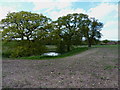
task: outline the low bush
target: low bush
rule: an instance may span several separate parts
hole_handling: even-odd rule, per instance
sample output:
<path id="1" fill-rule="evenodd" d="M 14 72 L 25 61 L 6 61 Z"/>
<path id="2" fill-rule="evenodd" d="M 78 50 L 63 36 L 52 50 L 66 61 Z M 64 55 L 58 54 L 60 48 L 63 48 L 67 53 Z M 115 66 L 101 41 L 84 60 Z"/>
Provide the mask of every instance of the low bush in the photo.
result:
<path id="1" fill-rule="evenodd" d="M 11 51 L 8 50 L 7 52 L 2 52 L 2 57 L 4 57 L 9 58 L 11 54 Z"/>
<path id="2" fill-rule="evenodd" d="M 30 56 L 35 55 L 39 55 L 45 52 L 46 52 L 47 49 L 44 44 L 43 46 L 40 41 L 18 41 L 17 43 L 12 46 L 7 45 L 6 48 L 7 48 L 11 49 L 9 51 L 5 50 L 3 51 L 6 51 L 2 53 L 3 57 L 10 57 L 14 58 L 19 57 Z M 11 41 L 10 44 L 12 44 Z"/>

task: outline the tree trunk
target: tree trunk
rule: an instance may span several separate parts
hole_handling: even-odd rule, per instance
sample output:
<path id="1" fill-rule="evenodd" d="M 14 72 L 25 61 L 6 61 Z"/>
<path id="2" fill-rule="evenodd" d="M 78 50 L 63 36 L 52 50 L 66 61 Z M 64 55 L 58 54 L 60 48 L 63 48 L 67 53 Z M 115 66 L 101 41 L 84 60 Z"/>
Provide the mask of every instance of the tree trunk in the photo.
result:
<path id="1" fill-rule="evenodd" d="M 68 37 L 68 38 L 66 42 L 67 42 L 67 51 L 69 52 L 71 48 L 72 43 L 71 40 L 72 35 L 71 35 L 69 36 Z"/>
<path id="2" fill-rule="evenodd" d="M 70 49 L 70 45 L 67 45 L 67 50 L 69 53 Z"/>
<path id="3" fill-rule="evenodd" d="M 27 40 L 29 41 L 29 36 L 27 36 Z"/>
<path id="4" fill-rule="evenodd" d="M 88 47 L 91 47 L 91 39 L 89 37 L 88 42 Z"/>
<path id="5" fill-rule="evenodd" d="M 88 47 L 91 47 L 91 44 L 89 42 Z"/>
<path id="6" fill-rule="evenodd" d="M 23 41 L 23 36 L 21 36 L 21 40 Z"/>

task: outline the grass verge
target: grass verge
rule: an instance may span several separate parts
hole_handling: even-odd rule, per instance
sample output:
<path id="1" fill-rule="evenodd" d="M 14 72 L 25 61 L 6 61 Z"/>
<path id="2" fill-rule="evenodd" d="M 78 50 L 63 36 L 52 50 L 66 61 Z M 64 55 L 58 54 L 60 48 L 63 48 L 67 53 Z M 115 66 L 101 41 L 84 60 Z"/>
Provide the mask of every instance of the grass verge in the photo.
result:
<path id="1" fill-rule="evenodd" d="M 93 45 L 93 47 L 108 47 L 112 48 L 116 47 L 120 47 L 120 45 L 116 44 L 118 45 Z"/>

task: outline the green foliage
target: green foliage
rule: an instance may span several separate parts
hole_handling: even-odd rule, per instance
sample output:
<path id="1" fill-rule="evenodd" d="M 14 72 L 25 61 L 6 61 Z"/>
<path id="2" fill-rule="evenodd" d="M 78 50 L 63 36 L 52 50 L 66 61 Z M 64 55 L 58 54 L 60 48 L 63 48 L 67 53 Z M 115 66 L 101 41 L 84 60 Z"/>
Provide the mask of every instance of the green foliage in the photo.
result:
<path id="1" fill-rule="evenodd" d="M 17 46 L 17 48 L 16 46 L 12 52 L 11 57 L 16 57 L 29 56 L 31 54 L 31 50 L 30 52 L 29 48 L 22 46 Z"/>
<path id="2" fill-rule="evenodd" d="M 52 21 L 51 20 L 50 18 L 46 18 L 48 17 L 41 15 L 43 14 L 38 14 L 29 12 L 21 11 L 22 12 L 18 12 L 8 13 L 6 18 L 1 20 L 1 28 L 3 29 L 2 36 L 3 40 L 11 40 L 15 39 L 15 40 L 19 38 L 19 39 L 24 40 L 26 38 L 28 40 L 30 40 L 32 37 L 32 39 L 36 39 L 36 35 L 38 38 L 42 38 L 40 37 L 43 36 L 43 35 L 40 36 L 40 34 L 46 33 L 45 32 L 44 28 L 45 29 L 49 29 L 47 27 L 48 24 L 49 26 L 48 22 Z"/>
<path id="3" fill-rule="evenodd" d="M 88 19 L 84 20 L 84 23 L 82 27 L 83 30 L 82 31 L 83 37 L 85 37 L 87 41 L 88 47 L 91 47 L 92 44 L 97 43 L 97 42 L 101 37 L 102 34 L 100 32 L 103 26 L 103 23 L 99 22 L 98 21 L 97 19 L 93 18 L 86 18 Z"/>
<path id="4" fill-rule="evenodd" d="M 8 51 L 2 52 L 2 57 L 5 58 L 3 57 L 9 58 L 11 54 L 11 50 L 6 50 Z"/>
<path id="5" fill-rule="evenodd" d="M 57 44 L 57 50 L 55 50 L 59 53 L 63 53 L 66 52 L 66 47 L 65 43 L 61 41 L 61 42 Z"/>
<path id="6" fill-rule="evenodd" d="M 16 47 L 18 42 L 16 41 L 2 41 L 2 57 L 7 58 L 9 58 L 12 53 L 12 51 L 15 47 L 15 45 Z"/>
<path id="7" fill-rule="evenodd" d="M 23 11 L 19 12 L 16 12 L 8 13 L 5 19 L 2 19 L 0 23 L 1 24 L 0 29 L 2 29 L 2 31 L 0 33 L 2 33 L 2 40 L 6 41 L 7 42 L 11 42 L 16 41 L 16 43 L 10 46 L 6 46 L 9 47 L 8 52 L 3 52 L 3 56 L 19 57 L 37 55 L 39 55 L 47 51 L 47 48 L 44 46 L 48 44 L 51 45 L 56 45 L 57 47 L 57 52 L 62 53 L 68 52 L 72 50 L 72 46 L 75 45 L 88 44 L 89 48 L 92 44 L 97 44 L 99 40 L 100 37 L 101 39 L 101 32 L 100 34 L 101 29 L 103 26 L 103 24 L 96 19 L 94 18 L 88 18 L 90 17 L 86 14 L 81 14 L 83 13 L 77 14 L 79 13 L 69 14 L 65 16 L 59 17 L 56 21 L 52 22 L 52 20 L 41 14 L 34 13 Z M 85 37 L 85 41 L 81 40 Z M 6 48 L 5 46 L 4 49 Z"/>
<path id="8" fill-rule="evenodd" d="M 101 41 L 104 43 L 106 43 L 110 42 L 110 41 L 106 39 L 106 40 Z"/>
<path id="9" fill-rule="evenodd" d="M 32 42 L 34 41 L 30 41 L 24 40 L 26 41 L 15 41 L 9 42 L 2 44 L 4 45 L 3 48 L 3 54 L 2 52 L 3 57 L 12 57 L 13 58 L 18 57 L 29 56 L 36 55 L 40 55 L 45 52 L 46 52 L 47 49 L 44 44 L 43 46 L 40 41 L 36 41 Z"/>
<path id="10" fill-rule="evenodd" d="M 100 34 L 101 29 L 103 26 L 103 24 L 94 18 L 89 18 L 89 16 L 85 14 L 79 13 L 81 14 L 75 13 L 73 14 L 69 14 L 65 16 L 59 17 L 58 20 L 54 21 L 53 23 L 55 28 L 54 29 L 54 33 L 56 30 L 56 34 L 62 39 L 59 39 L 64 41 L 62 42 L 65 42 L 66 47 L 67 51 L 68 51 L 72 50 L 70 49 L 73 44 L 75 45 L 83 43 L 82 42 L 82 38 L 84 37 L 87 41 L 88 46 L 91 47 L 91 44 L 96 44 L 98 41 L 100 37 L 101 39 L 101 32 Z"/>
<path id="11" fill-rule="evenodd" d="M 30 41 L 26 41 L 23 43 L 26 43 L 19 46 L 14 49 L 12 55 L 10 56 L 15 57 L 20 57 L 27 56 L 36 55 L 40 55 L 45 52 L 46 52 L 46 47 L 45 46 L 40 44 L 39 41 L 32 42 Z"/>
<path id="12" fill-rule="evenodd" d="M 53 26 L 50 25 L 52 24 L 48 24 L 51 22 L 51 19 L 46 17 L 41 14 L 38 14 L 29 12 L 21 11 L 22 12 L 18 12 L 8 13 L 6 18 L 1 20 L 0 25 L 1 23 L 1 27 L 0 27 L 3 31 L 2 32 L 2 38 L 4 42 L 8 42 L 6 44 L 11 42 L 10 46 L 5 47 L 6 48 L 8 47 L 9 51 L 3 52 L 3 56 L 10 57 L 18 57 L 34 55 L 39 55 L 45 52 L 46 50 L 45 44 L 44 44 L 47 39 L 45 38 L 49 36 L 48 32 L 52 29 L 48 29 Z M 16 41 L 16 42 L 14 45 L 13 42 Z"/>
<path id="13" fill-rule="evenodd" d="M 30 42 L 30 47 L 28 48 L 31 48 L 31 52 L 32 50 L 31 55 L 41 55 L 43 53 L 47 52 L 47 47 L 42 43 L 38 40 L 39 41 Z"/>

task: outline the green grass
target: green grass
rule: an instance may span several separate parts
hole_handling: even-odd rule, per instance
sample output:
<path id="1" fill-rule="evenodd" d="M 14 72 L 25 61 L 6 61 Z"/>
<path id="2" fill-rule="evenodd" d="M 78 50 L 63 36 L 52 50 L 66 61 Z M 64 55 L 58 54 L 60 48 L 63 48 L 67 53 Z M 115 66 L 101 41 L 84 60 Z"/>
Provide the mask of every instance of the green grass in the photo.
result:
<path id="1" fill-rule="evenodd" d="M 80 47 L 82 48 L 77 48 L 73 50 L 72 50 L 69 52 L 56 56 L 35 56 L 23 57 L 17 58 L 20 59 L 26 59 L 37 60 L 50 59 L 62 58 L 75 55 L 79 53 L 83 52 L 89 49 L 90 48 L 84 47 Z"/>
<path id="2" fill-rule="evenodd" d="M 119 67 L 116 66 L 106 65 L 104 68 L 104 70 L 109 70 L 114 69 Z"/>
<path id="3" fill-rule="evenodd" d="M 93 47 L 112 47 L 110 48 L 115 47 L 120 47 L 120 45 L 93 45 Z"/>
<path id="4" fill-rule="evenodd" d="M 98 47 L 120 47 L 120 45 L 116 44 L 118 45 L 92 45 L 91 47 L 95 48 Z M 79 45 L 77 46 L 73 46 L 76 47 L 88 47 L 88 45 Z"/>

